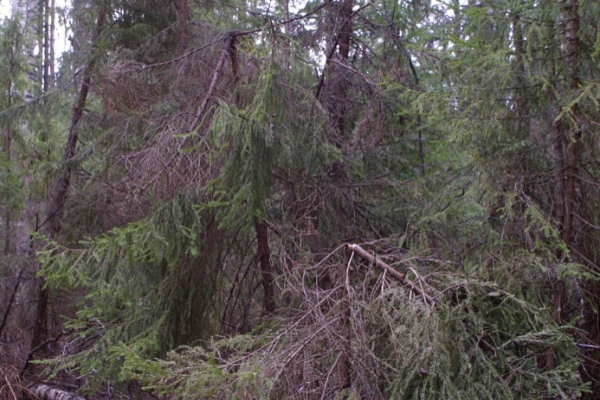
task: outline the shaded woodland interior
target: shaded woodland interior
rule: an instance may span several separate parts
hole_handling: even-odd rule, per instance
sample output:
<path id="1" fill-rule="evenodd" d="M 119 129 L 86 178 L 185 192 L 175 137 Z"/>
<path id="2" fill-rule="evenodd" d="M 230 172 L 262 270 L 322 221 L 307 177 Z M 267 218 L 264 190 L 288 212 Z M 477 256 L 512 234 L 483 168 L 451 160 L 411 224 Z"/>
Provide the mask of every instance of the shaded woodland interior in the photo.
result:
<path id="1" fill-rule="evenodd" d="M 50 0 L 13 0 L 12 13 L 0 25 L 0 229 L 0 398 L 12 399 L 556 399 L 600 399 L 600 140 L 600 4 L 592 0 L 376 1 L 346 0 L 75 0 L 66 5 Z M 57 55 L 57 36 L 67 28 L 68 49 Z"/>

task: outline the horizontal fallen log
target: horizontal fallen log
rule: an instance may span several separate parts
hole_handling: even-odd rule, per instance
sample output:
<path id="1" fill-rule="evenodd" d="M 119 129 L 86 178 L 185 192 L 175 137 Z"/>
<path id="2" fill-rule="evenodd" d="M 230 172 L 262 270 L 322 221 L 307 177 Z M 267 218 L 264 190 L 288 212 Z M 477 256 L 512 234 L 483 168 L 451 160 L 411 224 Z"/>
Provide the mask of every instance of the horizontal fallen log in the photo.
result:
<path id="1" fill-rule="evenodd" d="M 46 384 L 36 383 L 29 385 L 28 390 L 38 398 L 42 400 L 85 400 L 85 398 L 75 393 L 70 392 L 50 386 Z"/>
<path id="2" fill-rule="evenodd" d="M 426 303 L 433 306 L 435 302 L 431 296 L 415 285 L 415 283 L 407 279 L 405 274 L 398 271 L 374 255 L 371 254 L 358 245 L 354 244 L 347 244 L 346 248 L 348 252 L 352 252 L 390 274 L 393 277 L 409 288 L 415 294 L 423 298 Z"/>

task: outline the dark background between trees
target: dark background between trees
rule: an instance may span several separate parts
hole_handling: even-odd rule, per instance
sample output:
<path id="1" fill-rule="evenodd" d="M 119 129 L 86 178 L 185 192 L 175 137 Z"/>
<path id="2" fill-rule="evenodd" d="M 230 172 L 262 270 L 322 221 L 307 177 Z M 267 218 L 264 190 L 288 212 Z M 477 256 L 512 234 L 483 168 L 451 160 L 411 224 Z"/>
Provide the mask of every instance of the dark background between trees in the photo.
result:
<path id="1" fill-rule="evenodd" d="M 65 10 L 50 0 L 21 0 L 1 25 L 0 94 L 0 226 L 2 230 L 0 265 L 0 398 L 62 398 L 343 399 L 529 399 L 592 399 L 600 397 L 600 158 L 599 3 L 589 0 L 382 1 L 74 0 Z M 56 55 L 56 32 L 68 26 L 70 48 Z"/>

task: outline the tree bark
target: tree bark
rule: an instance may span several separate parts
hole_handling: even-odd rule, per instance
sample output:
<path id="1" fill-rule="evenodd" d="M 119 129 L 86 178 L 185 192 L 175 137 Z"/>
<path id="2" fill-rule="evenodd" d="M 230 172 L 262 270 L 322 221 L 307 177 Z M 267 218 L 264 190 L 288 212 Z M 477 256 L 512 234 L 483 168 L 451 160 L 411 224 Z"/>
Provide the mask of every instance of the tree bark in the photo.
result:
<path id="1" fill-rule="evenodd" d="M 10 254 L 12 232 L 11 225 L 11 209 L 10 205 L 6 205 L 5 216 L 5 226 L 4 255 L 7 256 Z M 6 132 L 3 144 L 7 159 L 8 168 L 12 168 L 11 164 L 12 156 L 12 130 L 10 126 L 6 130 Z M 9 109 L 12 105 L 12 79 L 9 78 L 7 94 L 8 96 L 7 105 Z M 10 64 L 13 64 L 14 53 L 11 46 L 10 55 Z"/>
<path id="2" fill-rule="evenodd" d="M 557 105 L 557 112 L 570 114 L 571 118 L 562 117 L 555 120 L 553 124 L 552 143 L 552 150 L 554 162 L 553 171 L 555 185 L 554 190 L 554 205 L 553 216 L 565 248 L 572 249 L 577 245 L 573 240 L 573 229 L 575 215 L 576 189 L 579 184 L 577 176 L 580 165 L 580 154 L 582 149 L 581 132 L 577 122 L 577 105 L 568 110 L 563 110 Z M 566 69 L 566 85 L 556 88 L 558 93 L 578 90 L 579 48 L 579 23 L 578 0 L 563 0 L 562 19 L 564 26 L 563 35 L 566 45 L 563 51 Z M 566 285 L 560 278 L 556 278 L 552 294 L 553 318 L 557 324 L 562 325 L 568 322 L 565 311 L 568 303 Z M 554 368 L 556 361 L 556 355 L 550 352 L 547 358 L 547 368 Z M 562 260 L 569 256 L 561 250 L 557 250 L 557 257 Z"/>
<path id="3" fill-rule="evenodd" d="M 577 184 L 577 177 L 580 161 L 579 156 L 581 144 L 581 133 L 579 125 L 564 132 L 567 152 L 566 156 L 567 162 L 567 175 L 565 191 L 563 234 L 562 237 L 568 248 L 571 245 L 573 230 L 575 195 L 575 188 Z M 578 74 L 579 64 L 579 25 L 578 4 L 578 0 L 567 0 L 565 6 L 565 13 L 566 17 L 565 28 L 565 37 L 567 45 L 567 59 L 568 81 L 569 89 L 573 91 L 577 91 L 579 84 Z M 575 106 L 570 110 L 575 116 L 574 120 L 576 120 L 577 111 Z"/>

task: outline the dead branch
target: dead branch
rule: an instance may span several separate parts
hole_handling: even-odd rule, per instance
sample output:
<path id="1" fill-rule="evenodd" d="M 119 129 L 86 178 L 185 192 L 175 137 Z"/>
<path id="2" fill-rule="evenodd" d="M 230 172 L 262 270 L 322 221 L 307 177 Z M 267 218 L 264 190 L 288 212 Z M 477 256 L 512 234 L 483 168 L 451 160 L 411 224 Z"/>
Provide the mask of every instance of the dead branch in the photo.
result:
<path id="1" fill-rule="evenodd" d="M 50 338 L 36 346 L 31 349 L 21 370 L 21 376 L 27 370 L 33 357 L 36 353 L 50 344 L 55 342 L 59 340 L 62 336 L 66 335 L 70 335 L 74 330 L 70 328 L 69 330 L 60 332 L 54 337 Z"/>
<path id="2" fill-rule="evenodd" d="M 226 34 L 223 45 L 220 57 L 214 70 L 209 88 L 201 104 L 196 113 L 194 120 L 187 130 L 192 131 L 197 127 L 201 120 L 216 89 L 218 78 L 228 57 L 232 57 L 232 63 L 234 70 L 238 60 L 234 60 L 236 56 L 236 42 L 237 38 L 240 34 L 240 32 L 232 31 Z M 237 75 L 237 70 L 233 73 Z"/>
<path id="3" fill-rule="evenodd" d="M 1 337 L 3 331 L 14 301 L 17 292 L 21 282 L 21 278 L 23 271 L 23 269 L 21 269 L 18 274 L 17 279 L 10 298 L 9 299 L 8 304 L 5 311 L 1 322 L 0 323 L 0 335 Z"/>
<path id="4" fill-rule="evenodd" d="M 347 244 L 345 249 L 349 252 L 353 252 L 364 259 L 372 263 L 386 272 L 406 286 L 414 293 L 422 297 L 426 303 L 433 306 L 435 303 L 432 297 L 426 293 L 412 282 L 406 279 L 406 275 L 398 271 L 389 265 L 368 252 L 358 245 L 354 244 Z"/>

